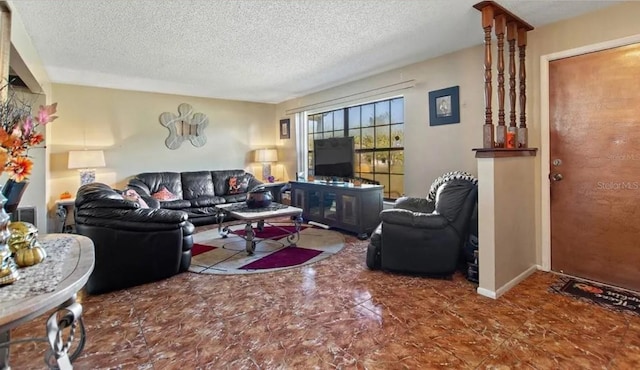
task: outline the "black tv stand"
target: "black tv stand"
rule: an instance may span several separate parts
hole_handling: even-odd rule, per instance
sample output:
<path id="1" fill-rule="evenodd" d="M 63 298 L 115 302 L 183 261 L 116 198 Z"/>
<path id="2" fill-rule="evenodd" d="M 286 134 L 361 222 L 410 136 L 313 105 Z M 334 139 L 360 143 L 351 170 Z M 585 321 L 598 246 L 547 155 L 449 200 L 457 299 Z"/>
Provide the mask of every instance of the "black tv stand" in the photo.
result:
<path id="1" fill-rule="evenodd" d="M 314 182 L 318 183 L 332 185 L 342 185 L 348 182 L 349 181 L 344 181 L 343 178 L 339 177 L 325 177 L 323 178 L 318 179 Z"/>
<path id="2" fill-rule="evenodd" d="M 291 181 L 291 204 L 303 209 L 303 218 L 307 221 L 314 221 L 332 227 L 356 233 L 359 239 L 366 239 L 379 223 L 379 215 L 383 207 L 383 186 L 366 184 L 357 187 L 347 182 L 341 182 L 337 183 L 324 181 L 306 182 Z"/>

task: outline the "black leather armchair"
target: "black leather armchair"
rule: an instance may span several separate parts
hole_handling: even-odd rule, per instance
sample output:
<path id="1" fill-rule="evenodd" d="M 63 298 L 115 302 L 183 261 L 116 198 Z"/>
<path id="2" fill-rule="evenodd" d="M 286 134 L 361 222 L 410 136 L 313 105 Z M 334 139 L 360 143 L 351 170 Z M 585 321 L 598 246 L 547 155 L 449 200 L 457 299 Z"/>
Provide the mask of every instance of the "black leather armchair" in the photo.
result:
<path id="1" fill-rule="evenodd" d="M 449 276 L 455 272 L 458 267 L 463 244 L 467 236 L 472 213 L 477 200 L 477 185 L 467 180 L 451 180 L 439 186 L 434 202 L 419 198 L 400 198 L 392 209 L 382 211 L 380 215 L 382 222 L 371 238 L 367 256 L 367 264 L 369 268 L 374 269 L 439 276 Z"/>
<path id="2" fill-rule="evenodd" d="M 95 266 L 85 288 L 88 293 L 95 294 L 121 289 L 166 278 L 188 269 L 191 262 L 192 234 L 195 227 L 187 220 L 188 216 L 185 212 L 165 209 L 142 208 L 135 202 L 125 200 L 119 192 L 102 183 L 91 183 L 80 187 L 76 196 L 74 215 L 77 233 L 88 237 L 93 241 L 95 249 Z"/>

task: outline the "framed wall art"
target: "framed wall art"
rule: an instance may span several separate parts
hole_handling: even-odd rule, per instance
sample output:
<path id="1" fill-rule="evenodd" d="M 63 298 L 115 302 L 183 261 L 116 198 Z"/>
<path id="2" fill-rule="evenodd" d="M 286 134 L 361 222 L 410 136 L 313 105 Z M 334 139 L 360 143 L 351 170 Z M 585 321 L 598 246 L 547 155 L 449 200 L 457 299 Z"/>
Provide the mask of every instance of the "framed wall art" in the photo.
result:
<path id="1" fill-rule="evenodd" d="M 452 87 L 429 92 L 429 122 L 430 126 L 458 123 L 460 122 L 459 86 L 454 86 Z"/>
<path id="2" fill-rule="evenodd" d="M 290 137 L 290 119 L 286 118 L 288 119 L 281 119 L 280 122 L 280 139 L 289 139 Z"/>

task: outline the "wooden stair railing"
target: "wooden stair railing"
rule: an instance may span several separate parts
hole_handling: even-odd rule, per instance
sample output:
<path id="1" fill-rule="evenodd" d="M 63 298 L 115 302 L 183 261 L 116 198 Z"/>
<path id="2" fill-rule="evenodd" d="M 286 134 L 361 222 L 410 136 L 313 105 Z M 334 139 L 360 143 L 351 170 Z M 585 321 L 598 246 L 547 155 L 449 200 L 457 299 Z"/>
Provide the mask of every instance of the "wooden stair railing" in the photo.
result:
<path id="1" fill-rule="evenodd" d="M 482 1 L 473 6 L 482 13 L 482 26 L 484 33 L 484 80 L 485 102 L 485 118 L 483 128 L 483 148 L 477 150 L 498 149 L 528 149 L 528 135 L 526 123 L 526 74 L 525 63 L 527 39 L 527 32 L 533 30 L 532 26 L 493 1 Z M 497 84 L 498 106 L 498 121 L 495 127 L 493 123 L 492 101 L 493 97 L 492 44 L 492 30 L 494 31 L 497 41 Z M 509 107 L 509 124 L 507 128 L 505 118 L 505 33 L 508 46 Z M 518 75 L 519 83 L 519 91 L 516 91 L 516 43 L 519 51 Z M 520 122 L 519 128 L 516 123 L 516 96 L 519 100 Z"/>

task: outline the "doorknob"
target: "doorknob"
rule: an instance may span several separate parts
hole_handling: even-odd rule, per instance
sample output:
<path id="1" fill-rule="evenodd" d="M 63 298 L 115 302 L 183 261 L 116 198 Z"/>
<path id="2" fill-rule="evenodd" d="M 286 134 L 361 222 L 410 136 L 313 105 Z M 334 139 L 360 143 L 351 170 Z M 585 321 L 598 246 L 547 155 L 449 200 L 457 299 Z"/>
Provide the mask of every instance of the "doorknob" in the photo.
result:
<path id="1" fill-rule="evenodd" d="M 558 182 L 556 181 L 561 181 L 563 179 L 563 175 L 559 173 L 558 173 L 551 175 L 551 178 L 552 180 Z"/>

